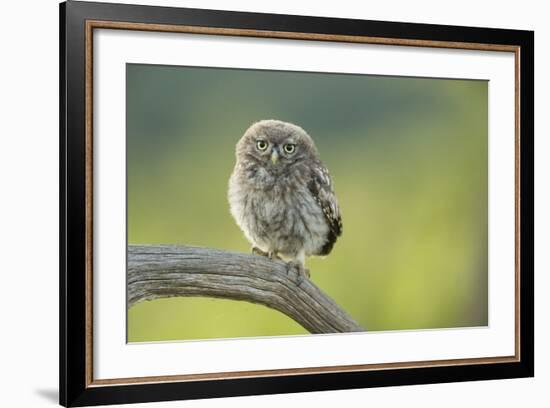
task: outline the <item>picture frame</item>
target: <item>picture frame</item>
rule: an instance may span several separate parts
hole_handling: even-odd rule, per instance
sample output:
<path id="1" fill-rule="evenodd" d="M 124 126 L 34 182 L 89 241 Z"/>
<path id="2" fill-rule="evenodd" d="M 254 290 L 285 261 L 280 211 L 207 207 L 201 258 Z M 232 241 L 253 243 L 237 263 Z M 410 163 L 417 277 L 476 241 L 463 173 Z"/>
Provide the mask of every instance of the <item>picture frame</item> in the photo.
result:
<path id="1" fill-rule="evenodd" d="M 534 131 L 534 33 L 530 31 L 373 21 L 176 8 L 70 1 L 60 4 L 60 403 L 65 406 L 81 406 L 328 390 L 527 377 L 534 375 Z M 99 295 L 94 282 L 94 274 L 98 264 L 94 252 L 99 234 L 94 233 L 95 217 L 94 200 L 95 172 L 102 164 L 94 144 L 94 113 L 100 108 L 94 98 L 97 86 L 94 70 L 95 35 L 100 30 L 115 30 L 122 33 L 163 33 L 210 36 L 214 38 L 247 38 L 329 44 L 333 46 L 352 44 L 405 48 L 411 58 L 415 60 L 415 52 L 434 50 L 471 51 L 510 54 L 514 62 L 513 97 L 513 162 L 509 168 L 514 176 L 510 181 L 514 194 L 508 198 L 514 209 L 513 217 L 508 217 L 513 226 L 513 266 L 513 292 L 503 294 L 513 306 L 513 353 L 495 356 L 480 356 L 371 363 L 331 364 L 315 366 L 297 364 L 284 368 L 209 371 L 192 374 L 128 375 L 112 378 L 97 378 L 94 354 L 102 352 L 95 319 L 104 316 L 93 311 Z"/>

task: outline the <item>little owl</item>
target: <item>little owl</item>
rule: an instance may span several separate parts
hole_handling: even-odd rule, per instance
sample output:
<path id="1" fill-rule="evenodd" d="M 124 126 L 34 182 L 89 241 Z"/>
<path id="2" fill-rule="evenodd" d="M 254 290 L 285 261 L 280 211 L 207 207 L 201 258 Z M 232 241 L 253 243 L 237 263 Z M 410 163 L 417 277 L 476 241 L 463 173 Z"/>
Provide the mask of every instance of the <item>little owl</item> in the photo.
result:
<path id="1" fill-rule="evenodd" d="M 263 120 L 252 125 L 244 134 L 236 146 L 236 164 L 230 178 L 228 196 L 231 214 L 250 242 L 254 253 L 274 258 L 280 258 L 289 261 L 288 265 L 297 269 L 299 273 L 309 275 L 309 271 L 305 268 L 305 257 L 315 255 L 324 256 L 330 253 L 337 239 L 342 234 L 342 223 L 338 204 L 328 170 L 323 164 L 312 138 L 300 127 L 293 124 L 275 120 Z"/>

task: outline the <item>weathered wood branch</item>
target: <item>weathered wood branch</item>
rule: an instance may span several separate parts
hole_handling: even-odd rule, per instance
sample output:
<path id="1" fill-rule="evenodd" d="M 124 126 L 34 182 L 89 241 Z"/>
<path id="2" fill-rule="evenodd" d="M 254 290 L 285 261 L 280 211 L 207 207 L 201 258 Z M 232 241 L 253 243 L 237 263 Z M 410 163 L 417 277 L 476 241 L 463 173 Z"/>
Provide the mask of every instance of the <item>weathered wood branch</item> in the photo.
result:
<path id="1" fill-rule="evenodd" d="M 263 305 L 281 312 L 297 322 L 311 333 L 327 333 L 365 331 L 362 327 L 310 280 L 306 278 L 299 279 L 295 270 L 287 267 L 286 263 L 259 256 L 198 247 L 157 245 L 128 245 L 128 307 L 145 300 L 181 296 L 203 296 L 246 301 Z"/>

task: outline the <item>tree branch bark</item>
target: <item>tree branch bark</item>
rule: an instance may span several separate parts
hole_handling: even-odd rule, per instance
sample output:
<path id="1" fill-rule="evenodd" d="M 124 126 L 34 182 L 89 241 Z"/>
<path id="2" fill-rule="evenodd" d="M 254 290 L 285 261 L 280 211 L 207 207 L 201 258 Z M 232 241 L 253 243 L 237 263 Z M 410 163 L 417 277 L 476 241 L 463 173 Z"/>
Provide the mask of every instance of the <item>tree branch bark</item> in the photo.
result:
<path id="1" fill-rule="evenodd" d="M 263 305 L 283 313 L 298 323 L 311 333 L 331 333 L 365 331 L 361 326 L 310 280 L 306 278 L 300 279 L 294 270 L 288 270 L 286 263 L 255 255 L 231 252 L 208 248 L 160 245 L 128 245 L 128 308 L 144 300 L 180 296 L 203 296 L 246 301 Z"/>

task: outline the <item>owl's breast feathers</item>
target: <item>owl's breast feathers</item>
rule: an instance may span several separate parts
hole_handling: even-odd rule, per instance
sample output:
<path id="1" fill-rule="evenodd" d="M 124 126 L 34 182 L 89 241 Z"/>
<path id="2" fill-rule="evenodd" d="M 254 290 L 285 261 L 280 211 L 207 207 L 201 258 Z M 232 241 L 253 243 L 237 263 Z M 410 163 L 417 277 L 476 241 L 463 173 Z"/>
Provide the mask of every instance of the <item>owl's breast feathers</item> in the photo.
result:
<path id="1" fill-rule="evenodd" d="M 325 243 L 317 255 L 328 255 L 331 251 L 338 237 L 341 236 L 343 227 L 338 203 L 332 186 L 332 182 L 328 171 L 321 163 L 312 167 L 311 178 L 307 185 L 309 190 L 322 210 L 326 221 L 329 227 L 327 238 Z"/>

